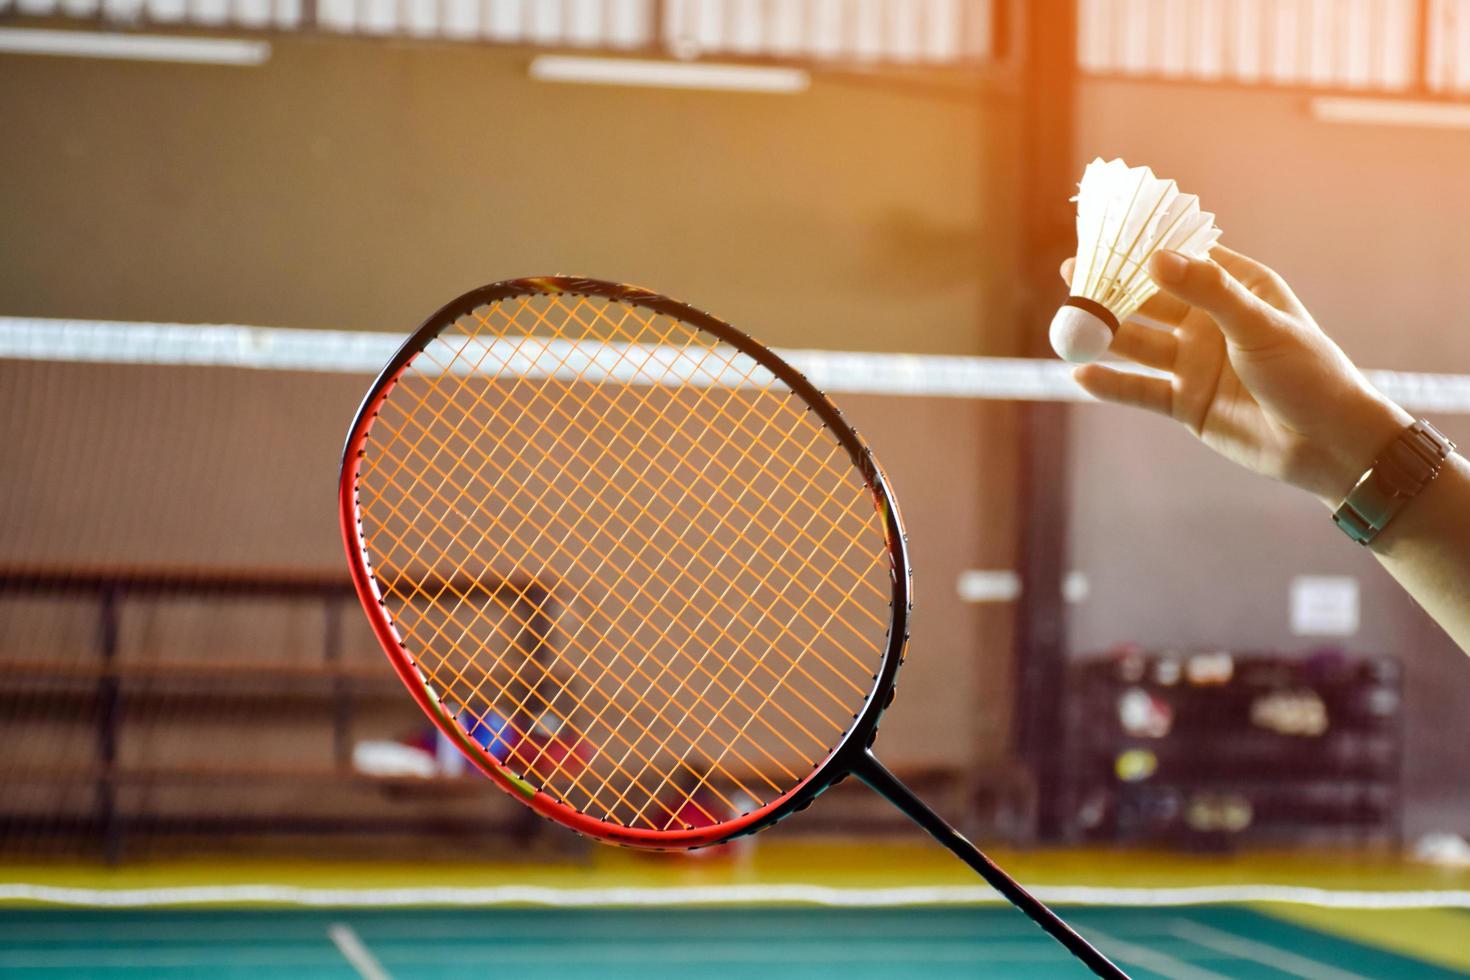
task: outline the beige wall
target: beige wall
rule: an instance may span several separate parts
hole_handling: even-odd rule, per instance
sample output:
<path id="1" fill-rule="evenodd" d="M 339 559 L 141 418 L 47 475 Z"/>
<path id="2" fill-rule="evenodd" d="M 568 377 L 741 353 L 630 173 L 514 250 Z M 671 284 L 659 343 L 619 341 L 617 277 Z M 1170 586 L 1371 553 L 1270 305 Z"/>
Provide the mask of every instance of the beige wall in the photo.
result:
<path id="1" fill-rule="evenodd" d="M 457 292 L 496 279 L 558 271 L 637 282 L 716 311 L 772 344 L 849 349 L 1003 352 L 1010 329 L 1010 219 L 1005 189 L 1010 123 L 1002 110 L 966 96 L 959 79 L 935 77 L 944 94 L 923 94 L 820 77 L 800 95 L 723 94 L 548 84 L 527 79 L 530 52 L 469 45 L 279 37 L 266 66 L 233 68 L 0 56 L 0 255 L 0 313 L 406 330 Z"/>

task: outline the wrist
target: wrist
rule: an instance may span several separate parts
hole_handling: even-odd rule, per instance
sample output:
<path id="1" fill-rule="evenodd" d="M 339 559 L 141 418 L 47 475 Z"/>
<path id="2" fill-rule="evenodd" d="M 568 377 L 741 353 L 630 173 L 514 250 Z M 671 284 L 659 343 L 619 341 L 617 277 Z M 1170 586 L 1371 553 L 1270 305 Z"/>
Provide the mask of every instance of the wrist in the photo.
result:
<path id="1" fill-rule="evenodd" d="M 1314 493 L 1329 510 L 1336 510 L 1379 456 L 1415 418 L 1396 404 L 1374 393 L 1366 393 L 1341 413 L 1342 424 L 1323 446 L 1324 460 Z"/>
<path id="2" fill-rule="evenodd" d="M 1434 481 L 1455 449 L 1455 444 L 1427 420 L 1419 420 L 1406 427 L 1378 457 L 1333 516 L 1333 521 L 1352 539 L 1363 546 L 1375 542 L 1404 509 Z"/>

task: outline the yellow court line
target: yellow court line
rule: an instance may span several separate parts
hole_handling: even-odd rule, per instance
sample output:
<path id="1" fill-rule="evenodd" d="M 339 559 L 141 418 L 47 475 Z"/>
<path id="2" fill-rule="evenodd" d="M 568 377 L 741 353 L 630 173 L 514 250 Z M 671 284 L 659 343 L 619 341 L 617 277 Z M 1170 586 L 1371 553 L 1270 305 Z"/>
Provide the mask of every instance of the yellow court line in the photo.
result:
<path id="1" fill-rule="evenodd" d="M 750 849 L 706 858 L 647 854 L 589 844 L 574 853 L 539 855 L 543 860 L 432 860 L 391 862 L 253 857 L 235 860 L 170 858 L 126 862 L 112 869 L 92 862 L 0 863 L 0 881 L 83 888 L 139 888 L 267 882 L 315 888 L 384 888 L 434 884 L 457 887 L 517 884 L 554 888 L 720 886 L 801 883 L 843 888 L 975 885 L 975 875 L 943 850 L 920 839 L 817 840 L 799 835 L 774 833 L 752 839 Z M 1386 854 L 1374 857 L 1348 851 L 1262 851 L 1220 856 L 1188 855 L 1135 849 L 1089 848 L 1016 850 L 998 846 L 986 850 L 1020 880 L 1038 887 L 1069 885 L 1109 888 L 1178 888 L 1258 884 L 1370 891 L 1470 891 L 1470 872 L 1428 868 Z"/>
<path id="2" fill-rule="evenodd" d="M 1425 962 L 1470 972 L 1470 912 L 1454 909 L 1367 910 L 1326 908 L 1313 906 L 1272 904 L 1257 906 L 1258 911 L 1289 922 L 1360 943 L 1407 955 Z"/>

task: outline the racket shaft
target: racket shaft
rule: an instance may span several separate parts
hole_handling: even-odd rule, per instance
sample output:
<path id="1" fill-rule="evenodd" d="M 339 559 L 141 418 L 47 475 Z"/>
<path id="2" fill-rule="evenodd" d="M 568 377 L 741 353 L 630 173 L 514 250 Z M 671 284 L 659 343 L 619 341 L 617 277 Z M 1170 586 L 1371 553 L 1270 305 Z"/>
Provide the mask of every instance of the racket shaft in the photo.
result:
<path id="1" fill-rule="evenodd" d="M 854 770 L 856 776 L 903 812 L 980 874 L 984 880 L 1100 977 L 1116 980 L 1129 980 L 1128 976 L 1043 903 L 1030 894 L 969 841 L 950 826 L 915 795 L 870 752 L 865 750 Z"/>

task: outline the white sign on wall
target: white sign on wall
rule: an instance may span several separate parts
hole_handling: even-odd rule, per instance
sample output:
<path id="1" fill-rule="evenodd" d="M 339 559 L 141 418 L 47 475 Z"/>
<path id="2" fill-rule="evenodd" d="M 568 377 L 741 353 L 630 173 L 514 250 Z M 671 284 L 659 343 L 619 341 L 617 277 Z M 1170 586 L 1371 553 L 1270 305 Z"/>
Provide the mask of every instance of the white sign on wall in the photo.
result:
<path id="1" fill-rule="evenodd" d="M 1359 585 L 1356 579 L 1350 576 L 1303 575 L 1292 578 L 1290 585 L 1290 623 L 1292 634 L 1302 636 L 1352 636 L 1358 632 L 1360 619 Z"/>

